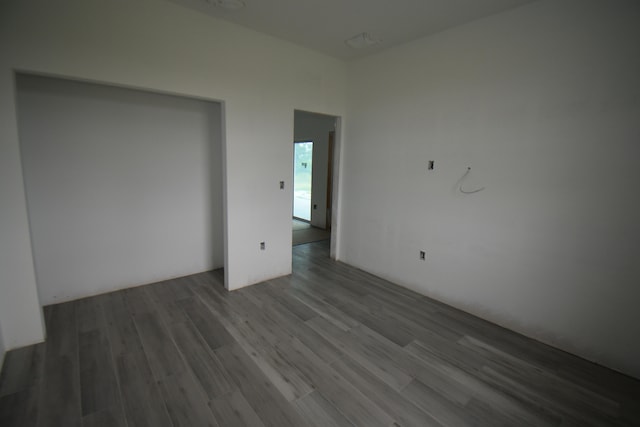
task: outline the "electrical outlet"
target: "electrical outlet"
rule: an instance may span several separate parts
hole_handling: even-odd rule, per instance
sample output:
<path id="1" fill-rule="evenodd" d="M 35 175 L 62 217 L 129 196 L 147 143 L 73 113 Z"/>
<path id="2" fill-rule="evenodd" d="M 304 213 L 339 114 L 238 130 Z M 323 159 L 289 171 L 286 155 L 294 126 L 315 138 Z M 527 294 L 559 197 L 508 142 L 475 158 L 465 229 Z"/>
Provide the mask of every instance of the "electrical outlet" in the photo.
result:
<path id="1" fill-rule="evenodd" d="M 266 249 L 266 245 L 265 242 L 260 242 L 260 248 L 261 250 L 265 250 Z"/>
<path id="2" fill-rule="evenodd" d="M 428 170 L 434 170 L 434 161 L 432 160 L 431 159 L 428 163 Z"/>
<path id="3" fill-rule="evenodd" d="M 313 207 L 314 210 L 318 209 L 317 208 L 317 204 L 314 204 Z"/>
<path id="4" fill-rule="evenodd" d="M 426 258 L 426 252 L 424 251 L 420 251 L 419 254 L 419 259 L 424 261 Z"/>
<path id="5" fill-rule="evenodd" d="M 279 183 L 279 187 L 280 189 L 284 189 L 284 185 L 285 185 L 284 181 L 280 181 Z"/>

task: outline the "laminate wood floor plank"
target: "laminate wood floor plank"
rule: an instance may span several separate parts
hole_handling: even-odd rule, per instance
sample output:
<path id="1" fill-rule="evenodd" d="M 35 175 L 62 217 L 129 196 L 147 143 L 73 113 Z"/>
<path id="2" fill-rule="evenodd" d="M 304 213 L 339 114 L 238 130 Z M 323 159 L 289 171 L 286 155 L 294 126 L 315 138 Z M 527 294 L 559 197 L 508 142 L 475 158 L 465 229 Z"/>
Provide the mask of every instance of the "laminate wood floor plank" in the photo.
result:
<path id="1" fill-rule="evenodd" d="M 104 409 L 82 417 L 82 423 L 83 427 L 128 427 L 122 411 L 117 409 Z"/>
<path id="2" fill-rule="evenodd" d="M 39 391 L 38 408 L 38 426 L 44 427 L 71 426 L 81 426 L 81 417 L 82 413 L 81 406 L 78 362 L 77 353 L 73 355 L 64 355 L 50 358 L 47 356 L 45 371 Z"/>
<path id="3" fill-rule="evenodd" d="M 382 347 L 386 357 L 407 375 L 412 378 L 416 378 L 436 390 L 443 396 L 448 398 L 453 401 L 463 404 L 467 402 L 471 397 L 473 390 L 456 380 L 423 358 L 417 356 L 410 351 L 398 348 L 374 331 L 362 326 L 355 328 L 350 332 L 356 340 L 370 347 Z"/>
<path id="4" fill-rule="evenodd" d="M 285 334 L 281 331 L 276 331 L 274 325 L 265 323 L 264 317 L 262 313 L 258 312 L 259 308 L 255 307 L 254 309 L 241 309 L 234 318 L 224 320 L 224 327 L 234 339 L 234 343 L 242 342 L 254 347 L 263 346 L 268 346 L 272 343 L 278 342 Z"/>
<path id="5" fill-rule="evenodd" d="M 74 302 L 76 309 L 76 325 L 78 333 L 82 333 L 104 328 L 105 324 L 101 301 L 105 298 L 104 294 L 99 296 L 91 297 L 81 299 Z"/>
<path id="6" fill-rule="evenodd" d="M 224 290 L 224 271 L 216 270 L 45 307 L 46 343 L 8 351 L 0 377 L 0 426 L 167 427 L 190 425 L 277 427 L 298 426 L 436 427 L 449 426 L 623 427 L 640 426 L 640 381 L 550 347 L 358 269 L 330 259 L 328 242 L 299 245 L 293 249 L 293 274 L 231 292 Z"/>
<path id="7" fill-rule="evenodd" d="M 79 333 L 79 358 L 81 403 L 83 416 L 105 410 L 109 410 L 115 413 L 120 412 L 122 408 L 120 398 L 120 393 L 109 345 L 104 329 L 96 329 Z"/>
<path id="8" fill-rule="evenodd" d="M 155 378 L 159 380 L 166 376 L 172 375 L 183 372 L 187 367 L 181 357 L 179 352 L 165 327 L 162 322 L 159 315 L 155 313 L 146 313 L 137 315 L 134 320 L 143 345 L 144 350 Z"/>
<path id="9" fill-rule="evenodd" d="M 4 368 L 0 374 L 0 397 L 15 393 L 35 386 L 40 379 L 43 372 L 45 343 L 38 344 L 24 347 L 8 352 L 4 361 Z"/>
<path id="10" fill-rule="evenodd" d="M 437 334 L 445 338 L 453 341 L 459 339 L 464 335 L 463 331 L 447 325 L 438 322 L 434 317 L 434 313 L 426 309 L 409 305 L 397 300 L 385 299 L 375 295 L 370 295 L 366 297 L 367 303 L 396 320 L 401 327 L 408 333 L 420 338 L 422 333 L 431 334 Z"/>
<path id="11" fill-rule="evenodd" d="M 180 323 L 174 323 L 169 326 L 170 333 L 183 357 L 189 366 L 194 376 L 209 399 L 228 394 L 236 388 L 228 377 L 225 370 L 213 352 L 201 338 L 196 328 L 189 322 L 184 322 Z"/>
<path id="12" fill-rule="evenodd" d="M 170 292 L 166 282 L 163 282 L 163 286 L 158 287 L 154 286 L 145 286 L 144 290 L 147 296 L 156 309 L 163 321 L 166 325 L 177 322 L 183 322 L 187 319 L 187 315 L 179 304 L 179 300 L 174 299 L 174 293 Z M 190 296 L 184 297 L 189 298 Z"/>
<path id="13" fill-rule="evenodd" d="M 560 418 L 557 414 L 537 410 L 536 405 L 528 405 L 504 393 L 499 389 L 482 380 L 486 377 L 479 372 L 467 371 L 444 359 L 438 357 L 421 345 L 407 346 L 406 350 L 435 372 L 439 374 L 441 378 L 445 378 L 457 385 L 459 389 L 464 389 L 469 397 L 469 401 L 465 402 L 465 409 L 471 405 L 477 410 L 483 410 L 487 412 L 490 407 L 492 413 L 496 414 L 496 419 L 511 419 L 514 424 L 534 426 L 558 425 Z M 434 385 L 423 380 L 424 384 Z"/>
<path id="14" fill-rule="evenodd" d="M 405 387 L 413 378 L 397 365 L 394 356 L 401 352 L 400 348 L 393 348 L 394 343 L 384 343 L 378 340 L 368 338 L 358 332 L 359 328 L 344 332 L 322 318 L 314 318 L 307 322 L 312 328 L 326 339 L 336 343 L 342 351 L 397 391 Z"/>
<path id="15" fill-rule="evenodd" d="M 281 344 L 282 350 L 287 356 L 310 380 L 313 386 L 354 425 L 371 426 L 389 426 L 393 421 L 392 417 L 386 413 L 328 365 L 319 358 L 308 348 L 298 340 L 294 339 L 288 344 Z"/>
<path id="16" fill-rule="evenodd" d="M 497 380 L 490 377 L 482 370 L 488 366 L 497 366 L 494 360 L 479 357 L 475 354 L 460 352 L 460 348 L 442 345 L 437 342 L 425 345 L 419 341 L 415 341 L 405 348 L 410 353 L 427 363 L 439 366 L 446 365 L 446 369 L 440 368 L 440 372 L 463 384 L 472 392 L 475 400 L 481 403 L 474 403 L 474 407 L 478 408 L 484 405 L 499 407 L 504 411 L 521 414 L 526 419 L 535 419 L 535 424 L 544 425 L 557 425 L 562 417 L 559 411 L 550 405 L 540 405 L 538 401 L 524 398 L 512 389 L 507 389 Z"/>
<path id="17" fill-rule="evenodd" d="M 213 399 L 210 403 L 210 407 L 216 418 L 222 422 L 225 427 L 265 427 L 265 425 L 238 389 L 230 394 Z"/>
<path id="18" fill-rule="evenodd" d="M 234 342 L 233 338 L 225 327 L 218 318 L 199 298 L 195 297 L 180 300 L 178 304 L 183 310 L 187 316 L 212 351 L 224 345 L 230 344 Z"/>
<path id="19" fill-rule="evenodd" d="M 73 358 L 77 358 L 76 309 L 77 303 L 74 301 L 44 307 L 45 317 L 45 323 L 47 334 L 47 339 L 45 343 L 45 350 L 46 354 L 45 363 L 45 369 L 48 362 L 62 356 Z"/>
<path id="20" fill-rule="evenodd" d="M 192 279 L 189 275 L 168 280 L 161 282 L 164 285 L 160 287 L 167 300 L 176 301 L 187 298 L 191 297 L 194 295 L 191 287 L 192 283 Z"/>
<path id="21" fill-rule="evenodd" d="M 319 334 L 306 323 L 297 318 L 285 308 L 278 305 L 278 303 L 273 303 L 263 307 L 265 314 L 276 322 L 278 326 L 288 333 L 290 337 L 294 337 L 298 339 L 314 351 L 315 354 L 328 363 L 342 356 L 342 353 L 337 346 Z"/>
<path id="22" fill-rule="evenodd" d="M 242 320 L 242 314 L 235 311 L 229 301 L 232 295 L 224 294 L 225 290 L 221 290 L 217 289 L 218 285 L 211 281 L 210 276 L 201 275 L 196 278 L 194 291 L 197 296 L 209 310 L 213 312 L 220 321 L 226 326 L 226 322 L 230 322 L 236 320 Z"/>
<path id="23" fill-rule="evenodd" d="M 478 427 L 512 426 L 531 427 L 556 427 L 561 423 L 559 419 L 554 421 L 550 420 L 545 422 L 538 419 L 532 419 L 521 414 L 502 410 L 505 408 L 490 405 L 483 401 L 473 398 L 470 402 L 465 405 L 464 409 L 465 417 L 470 420 L 470 423 Z"/>
<path id="24" fill-rule="evenodd" d="M 66 302 L 45 307 L 45 319 L 48 337 L 45 346 L 45 355 L 43 376 L 40 383 L 38 401 L 38 426 L 81 426 L 81 411 L 78 348 L 78 340 L 76 322 L 76 302 Z"/>
<path id="25" fill-rule="evenodd" d="M 568 406 L 576 406 L 580 413 L 588 413 L 594 408 L 598 408 L 598 412 L 614 417 L 618 416 L 622 410 L 619 402 L 599 393 L 593 389 L 588 389 L 574 382 L 569 381 L 558 375 L 555 370 L 548 369 L 519 358 L 474 338 L 465 337 L 459 341 L 464 346 L 473 350 L 477 353 L 483 355 L 486 361 L 486 365 L 483 369 L 484 374 L 491 373 L 490 378 L 486 378 L 488 382 L 496 381 L 500 383 L 500 377 L 505 381 L 511 381 L 526 384 L 527 394 L 539 394 L 548 398 L 550 402 L 560 405 L 571 402 Z M 514 392 L 518 388 L 512 387 L 506 387 L 510 392 Z"/>
<path id="26" fill-rule="evenodd" d="M 323 269 L 322 270 L 312 266 L 310 269 L 300 273 L 291 279 L 292 286 L 296 286 L 298 280 L 303 277 L 304 279 L 301 284 L 305 289 L 316 291 L 329 300 L 335 301 L 340 300 L 345 300 L 358 301 L 369 292 L 361 287 L 353 286 L 352 281 L 336 276 L 330 272 Z"/>
<path id="27" fill-rule="evenodd" d="M 116 358 L 116 365 L 124 409 L 128 426 L 155 427 L 168 427 L 172 426 L 165 404 L 144 353 L 142 351 L 122 354 Z"/>
<path id="28" fill-rule="evenodd" d="M 344 279 L 334 278 L 330 271 L 323 274 L 315 273 L 311 270 L 306 272 L 306 276 L 297 275 L 290 280 L 292 289 L 298 288 L 313 295 L 318 298 L 322 299 L 331 305 L 338 307 L 343 304 L 354 304 L 360 313 L 371 313 L 371 307 L 360 303 L 367 294 L 368 289 L 359 285 L 359 291 L 344 285 L 351 282 Z M 351 310 L 347 312 L 351 315 Z"/>
<path id="29" fill-rule="evenodd" d="M 119 387 L 109 338 L 108 325 L 104 312 L 103 305 L 107 298 L 105 294 L 76 301 L 76 324 L 78 336 L 78 348 L 80 379 L 80 389 L 83 423 L 100 425 L 107 418 L 119 420 L 119 424 L 125 423 Z M 97 412 L 101 413 L 94 416 L 90 416 Z"/>
<path id="30" fill-rule="evenodd" d="M 571 355 L 499 326 L 450 307 L 434 314 L 434 322 L 441 324 L 449 325 L 464 336 L 473 337 L 502 350 L 517 358 L 528 361 L 532 364 L 538 365 L 546 369 L 556 370 L 582 361 L 578 358 Z"/>
<path id="31" fill-rule="evenodd" d="M 311 392 L 312 388 L 304 376 L 288 360 L 276 346 L 277 343 L 290 341 L 291 337 L 284 334 L 280 336 L 272 334 L 272 331 L 267 332 L 263 325 L 265 317 L 261 316 L 256 320 L 255 318 L 229 327 L 237 343 L 251 359 L 261 372 L 288 401 L 293 401 Z"/>
<path id="32" fill-rule="evenodd" d="M 331 263 L 319 262 L 314 262 L 312 266 L 306 271 L 306 277 L 321 284 L 329 283 L 335 287 L 342 289 L 358 297 L 362 297 L 372 292 L 370 288 L 364 288 L 355 280 L 340 272 L 340 267 L 335 271 L 327 267 L 331 266 Z"/>
<path id="33" fill-rule="evenodd" d="M 215 352 L 251 406 L 267 426 L 295 427 L 309 425 L 280 393 L 238 344 L 219 348 Z"/>
<path id="34" fill-rule="evenodd" d="M 331 365 L 332 368 L 395 420 L 399 425 L 408 426 L 441 427 L 442 425 L 431 416 L 410 402 L 392 388 L 354 361 L 347 357 L 334 361 Z"/>
<path id="35" fill-rule="evenodd" d="M 619 413 L 617 413 L 613 416 L 601 408 L 587 405 L 577 396 L 566 395 L 566 397 L 556 398 L 551 394 L 547 394 L 538 390 L 533 386 L 528 383 L 526 377 L 519 380 L 499 372 L 489 367 L 484 367 L 482 371 L 483 375 L 482 377 L 485 381 L 502 390 L 505 394 L 509 394 L 528 403 L 532 406 L 539 405 L 550 408 L 559 414 L 563 418 L 579 420 L 585 426 L 596 426 L 603 425 L 614 426 L 621 425 L 617 420 Z"/>
<path id="36" fill-rule="evenodd" d="M 319 316 L 323 317 L 341 329 L 346 331 L 352 327 L 358 325 L 358 322 L 345 313 L 323 300 L 323 298 L 312 294 L 314 293 L 297 288 L 292 288 L 288 290 L 288 292 L 318 313 Z"/>
<path id="37" fill-rule="evenodd" d="M 537 391 L 555 401 L 562 402 L 569 400 L 580 403 L 584 410 L 595 407 L 601 412 L 616 417 L 620 412 L 620 403 L 598 393 L 566 380 L 558 376 L 555 372 L 539 367 L 521 359 L 515 357 L 496 348 L 471 337 L 465 337 L 461 343 L 483 353 L 492 372 L 498 372 L 508 376 L 518 378 L 526 382 L 529 388 Z"/>
<path id="38" fill-rule="evenodd" d="M 124 299 L 128 312 L 134 319 L 139 315 L 157 314 L 157 309 L 155 305 L 148 295 L 145 288 L 150 285 L 146 285 L 123 290 Z"/>
<path id="39" fill-rule="evenodd" d="M 0 426 L 7 427 L 36 427 L 38 416 L 38 389 L 36 385 L 31 387 L 24 388 L 14 393 L 5 395 L 0 397 Z"/>
<path id="40" fill-rule="evenodd" d="M 190 372 L 183 371 L 163 377 L 158 383 L 160 391 L 165 403 L 169 416 L 172 421 L 174 426 L 188 426 L 219 427 L 220 425 L 216 420 L 208 405 L 208 400 Z"/>
<path id="41" fill-rule="evenodd" d="M 432 334 L 424 335 L 418 337 L 406 346 L 405 350 L 411 354 L 418 356 L 424 353 L 432 356 L 441 360 L 445 360 L 451 365 L 471 373 L 478 372 L 491 360 L 476 352 L 471 352 L 457 341 L 455 342 L 443 338 L 436 334 Z"/>
<path id="42" fill-rule="evenodd" d="M 112 354 L 114 360 L 123 355 L 132 353 L 143 352 L 142 343 L 127 305 L 124 292 L 114 292 L 105 295 L 101 302 L 102 309 L 104 316 Z"/>
<path id="43" fill-rule="evenodd" d="M 620 373 L 611 370 L 603 366 L 594 364 L 586 360 L 574 356 L 567 353 L 565 356 L 565 362 L 561 364 L 555 371 L 559 376 L 575 384 L 591 390 L 595 391 L 604 396 L 608 396 L 615 400 L 624 400 L 630 398 L 640 398 L 640 381 Z"/>
<path id="44" fill-rule="evenodd" d="M 272 298 L 280 303 L 284 307 L 303 321 L 307 320 L 316 316 L 316 312 L 296 298 L 290 295 L 282 290 L 282 285 L 278 286 L 274 284 L 277 282 L 273 280 L 268 282 L 264 286 L 264 292 Z"/>
<path id="45" fill-rule="evenodd" d="M 252 337 L 259 338 L 268 345 L 270 343 L 275 343 L 282 340 L 286 340 L 290 338 L 290 334 L 287 330 L 282 328 L 271 318 L 267 315 L 262 307 L 256 305 L 248 298 L 239 298 L 233 304 L 237 303 L 236 308 L 239 312 L 243 313 L 242 321 L 233 323 L 237 328 L 244 331 L 244 336 L 251 340 Z"/>
<path id="46" fill-rule="evenodd" d="M 325 271 L 331 271 L 331 274 L 339 281 L 343 279 L 356 283 L 367 283 L 366 294 L 375 294 L 385 298 L 392 298 L 401 301 L 412 301 L 422 296 L 408 289 L 396 285 L 386 280 L 364 271 L 339 262 L 335 263 L 327 258 L 313 258 L 313 262 Z"/>
<path id="47" fill-rule="evenodd" d="M 356 301 L 343 300 L 336 302 L 336 306 L 341 310 L 348 313 L 355 320 L 373 330 L 399 346 L 403 347 L 409 344 L 415 339 L 415 335 L 406 327 L 404 323 L 388 315 L 382 310 L 373 309 L 363 304 Z"/>
<path id="48" fill-rule="evenodd" d="M 202 272 L 191 276 L 196 282 L 204 283 L 216 289 L 218 289 L 223 293 L 225 289 L 224 280 L 224 271 L 222 268 L 215 270 Z"/>
<path id="49" fill-rule="evenodd" d="M 444 426 L 451 427 L 461 427 L 472 426 L 475 424 L 467 419 L 464 414 L 464 405 L 460 405 L 453 402 L 444 397 L 439 393 L 417 380 L 413 380 L 401 393 L 405 398 L 420 408 Z"/>
<path id="50" fill-rule="evenodd" d="M 296 406 L 306 419 L 310 420 L 315 427 L 354 427 L 354 425 L 349 421 L 327 400 L 317 390 L 295 401 Z"/>
<path id="51" fill-rule="evenodd" d="M 249 353 L 251 357 L 263 373 L 288 401 L 290 402 L 305 396 L 314 390 L 312 383 L 296 366 L 292 364 L 286 354 L 277 347 L 272 346 L 259 348 Z"/>

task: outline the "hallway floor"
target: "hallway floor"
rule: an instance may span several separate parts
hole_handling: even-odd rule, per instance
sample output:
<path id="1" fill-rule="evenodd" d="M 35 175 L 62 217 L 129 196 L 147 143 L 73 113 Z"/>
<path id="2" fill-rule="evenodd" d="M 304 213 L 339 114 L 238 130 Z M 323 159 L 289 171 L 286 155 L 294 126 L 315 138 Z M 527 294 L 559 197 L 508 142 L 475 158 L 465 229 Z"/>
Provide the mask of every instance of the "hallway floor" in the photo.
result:
<path id="1" fill-rule="evenodd" d="M 293 246 L 314 242 L 316 242 L 330 239 L 331 235 L 330 231 L 325 230 L 311 226 L 308 222 L 298 220 L 294 218 L 292 227 L 293 231 L 292 240 Z"/>

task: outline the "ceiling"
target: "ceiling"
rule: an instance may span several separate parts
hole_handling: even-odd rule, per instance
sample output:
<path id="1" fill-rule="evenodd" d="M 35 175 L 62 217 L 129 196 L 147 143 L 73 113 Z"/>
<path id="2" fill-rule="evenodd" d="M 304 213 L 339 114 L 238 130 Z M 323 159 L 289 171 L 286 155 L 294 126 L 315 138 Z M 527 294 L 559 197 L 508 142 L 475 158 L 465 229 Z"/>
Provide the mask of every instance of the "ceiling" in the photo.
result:
<path id="1" fill-rule="evenodd" d="M 169 0 L 214 17 L 219 18 L 343 59 L 351 59 L 364 56 L 459 25 L 535 1 L 531 0 L 242 0 L 246 7 L 234 11 L 215 5 L 216 0 Z M 364 32 L 382 40 L 379 44 L 361 49 L 354 49 L 347 46 L 344 41 Z"/>

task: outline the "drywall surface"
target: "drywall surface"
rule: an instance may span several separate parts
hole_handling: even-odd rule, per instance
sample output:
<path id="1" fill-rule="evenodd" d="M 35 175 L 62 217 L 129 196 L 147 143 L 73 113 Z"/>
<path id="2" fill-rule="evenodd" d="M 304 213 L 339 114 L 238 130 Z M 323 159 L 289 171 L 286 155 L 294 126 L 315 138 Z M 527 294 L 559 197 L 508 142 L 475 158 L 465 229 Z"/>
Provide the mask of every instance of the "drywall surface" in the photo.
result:
<path id="1" fill-rule="evenodd" d="M 221 107 L 219 103 L 42 77 L 17 75 L 18 122 L 24 176 L 40 302 L 45 305 L 165 279 L 223 267 L 221 123 Z"/>
<path id="2" fill-rule="evenodd" d="M 329 146 L 328 142 L 329 132 L 335 131 L 335 126 L 336 118 L 334 117 L 301 111 L 296 111 L 294 117 L 294 141 L 313 141 L 312 199 L 311 224 L 316 227 L 322 228 L 326 228 L 327 212 L 327 180 L 328 176 Z M 312 206 L 316 206 L 315 210 Z"/>
<path id="3" fill-rule="evenodd" d="M 344 261 L 537 339 L 640 378 L 640 311 L 636 308 L 640 297 L 640 190 L 640 143 L 640 5 L 636 1 L 556 0 L 538 2 L 357 61 L 349 63 L 348 124 L 344 154 L 341 255 Z M 468 166 L 472 168 L 462 187 L 468 191 L 486 187 L 475 194 L 461 194 L 457 187 Z M 419 250 L 426 250 L 426 261 L 418 261 Z M 428 160 L 435 160 L 435 170 L 427 171 Z"/>
<path id="4" fill-rule="evenodd" d="M 13 74 L 3 66 L 0 70 L 0 224 L 0 331 L 7 349 L 28 345 L 44 340 L 42 311 L 38 299 L 31 249 L 25 197 L 24 193 L 15 115 Z M 0 12 L 0 32 L 4 27 L 3 16 Z M 7 39 L 0 37 L 0 43 Z"/>
<path id="5" fill-rule="evenodd" d="M 6 349 L 3 338 L 2 333 L 2 328 L 0 324 L 0 373 L 2 370 L 3 364 L 6 351 Z"/>
<path id="6" fill-rule="evenodd" d="M 225 231 L 225 279 L 230 290 L 289 273 L 291 269 L 291 185 L 279 190 L 279 180 L 289 180 L 292 175 L 293 110 L 298 109 L 342 116 L 345 108 L 346 65 L 340 61 L 205 15 L 166 1 L 154 0 L 125 1 L 63 0 L 53 3 L 40 0 L 8 0 L 0 4 L 0 201 L 0 316 L 7 348 L 29 344 L 43 336 L 32 258 L 20 159 L 14 99 L 13 69 L 29 72 L 223 101 L 223 194 Z M 261 240 L 268 245 L 264 252 L 258 247 Z"/>

